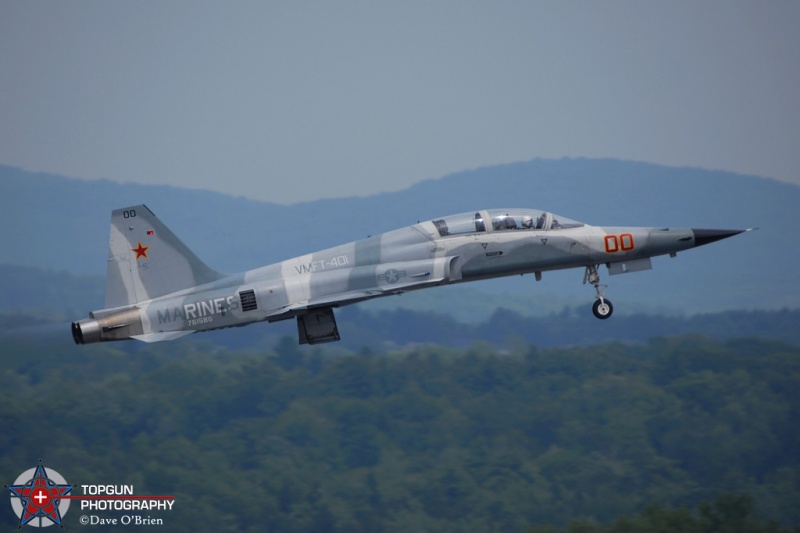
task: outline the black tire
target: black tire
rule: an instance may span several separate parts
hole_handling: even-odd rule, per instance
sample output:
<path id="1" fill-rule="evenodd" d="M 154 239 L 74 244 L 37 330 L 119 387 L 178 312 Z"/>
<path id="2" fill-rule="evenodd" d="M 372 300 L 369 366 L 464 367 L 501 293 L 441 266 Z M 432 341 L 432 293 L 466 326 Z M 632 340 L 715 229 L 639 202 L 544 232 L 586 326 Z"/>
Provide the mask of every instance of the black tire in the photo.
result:
<path id="1" fill-rule="evenodd" d="M 609 318 L 613 313 L 613 306 L 610 300 L 604 298 L 603 300 L 597 299 L 593 305 L 592 309 L 594 316 L 598 318 L 603 320 Z"/>

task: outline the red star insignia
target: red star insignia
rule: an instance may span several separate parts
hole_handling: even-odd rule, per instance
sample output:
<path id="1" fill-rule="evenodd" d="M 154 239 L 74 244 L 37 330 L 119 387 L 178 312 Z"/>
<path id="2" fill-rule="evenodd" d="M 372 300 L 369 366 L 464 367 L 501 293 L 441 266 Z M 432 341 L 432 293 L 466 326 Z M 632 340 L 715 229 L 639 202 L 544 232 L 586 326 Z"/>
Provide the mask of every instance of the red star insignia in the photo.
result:
<path id="1" fill-rule="evenodd" d="M 137 248 L 132 248 L 131 251 L 136 253 L 136 261 L 142 257 L 149 259 L 147 254 L 147 250 L 151 247 L 149 246 L 143 246 L 139 240 Z"/>

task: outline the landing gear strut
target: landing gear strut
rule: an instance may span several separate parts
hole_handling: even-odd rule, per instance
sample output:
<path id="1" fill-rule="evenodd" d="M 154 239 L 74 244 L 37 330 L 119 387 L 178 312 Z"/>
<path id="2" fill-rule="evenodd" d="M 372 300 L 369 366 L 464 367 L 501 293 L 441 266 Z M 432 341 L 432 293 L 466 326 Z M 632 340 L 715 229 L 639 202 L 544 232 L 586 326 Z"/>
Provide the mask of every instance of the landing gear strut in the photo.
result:
<path id="1" fill-rule="evenodd" d="M 594 315 L 599 319 L 607 319 L 613 314 L 613 306 L 610 300 L 606 299 L 604 295 L 607 285 L 601 284 L 599 275 L 597 265 L 586 266 L 583 284 L 586 284 L 587 282 L 594 286 L 597 293 L 596 300 L 593 305 L 592 310 Z"/>

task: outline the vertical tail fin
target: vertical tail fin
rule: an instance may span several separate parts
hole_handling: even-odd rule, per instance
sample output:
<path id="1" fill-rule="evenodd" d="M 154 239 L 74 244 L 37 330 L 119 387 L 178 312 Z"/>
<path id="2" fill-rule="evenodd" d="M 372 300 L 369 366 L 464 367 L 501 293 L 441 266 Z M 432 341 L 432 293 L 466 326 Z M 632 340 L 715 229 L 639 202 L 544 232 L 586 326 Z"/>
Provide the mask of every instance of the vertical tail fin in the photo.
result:
<path id="1" fill-rule="evenodd" d="M 125 306 L 219 279 L 221 275 L 208 267 L 165 226 L 144 204 L 112 211 L 111 222 L 105 308 Z"/>

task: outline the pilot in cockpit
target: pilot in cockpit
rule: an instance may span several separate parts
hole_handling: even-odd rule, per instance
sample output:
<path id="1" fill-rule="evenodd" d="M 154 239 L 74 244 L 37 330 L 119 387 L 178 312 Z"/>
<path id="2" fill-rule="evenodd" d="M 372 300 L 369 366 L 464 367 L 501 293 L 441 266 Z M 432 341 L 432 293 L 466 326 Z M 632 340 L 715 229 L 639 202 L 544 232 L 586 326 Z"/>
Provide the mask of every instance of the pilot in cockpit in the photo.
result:
<path id="1" fill-rule="evenodd" d="M 521 222 L 522 228 L 527 229 L 532 229 L 533 225 L 533 220 L 531 216 L 522 216 L 522 220 Z"/>
<path id="2" fill-rule="evenodd" d="M 493 218 L 492 222 L 493 228 L 496 231 L 517 229 L 517 224 L 513 217 L 506 214 L 505 216 L 500 216 Z"/>
<path id="3" fill-rule="evenodd" d="M 486 228 L 484 223 L 483 218 L 480 212 L 476 212 L 475 215 L 475 227 L 477 232 L 482 232 L 486 231 Z"/>

